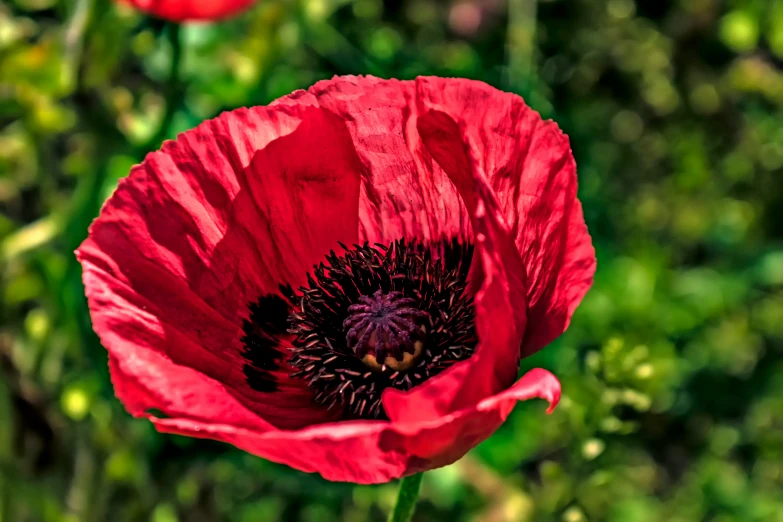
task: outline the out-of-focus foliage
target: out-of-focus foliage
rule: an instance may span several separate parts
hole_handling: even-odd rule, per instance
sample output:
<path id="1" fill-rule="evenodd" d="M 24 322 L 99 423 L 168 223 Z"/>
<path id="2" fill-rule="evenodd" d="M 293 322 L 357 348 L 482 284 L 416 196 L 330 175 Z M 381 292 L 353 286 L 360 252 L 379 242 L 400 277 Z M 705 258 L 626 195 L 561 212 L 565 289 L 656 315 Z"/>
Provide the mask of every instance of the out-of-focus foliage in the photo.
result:
<path id="1" fill-rule="evenodd" d="M 363 73 L 406 78 L 421 74 L 473 77 L 521 94 L 546 117 L 554 117 L 570 136 L 579 167 L 580 193 L 600 260 L 596 283 L 563 338 L 523 364 L 551 368 L 563 381 L 565 396 L 553 416 L 545 417 L 542 404 L 522 404 L 499 432 L 458 464 L 427 475 L 417 521 L 783 522 L 783 53 L 783 1 L 485 0 L 263 0 L 246 15 L 220 24 L 182 26 L 180 82 L 169 83 L 173 28 L 102 0 L 4 0 L 0 7 L 0 402 L 0 522 L 149 521 L 155 522 L 346 521 L 382 520 L 393 500 L 396 486 L 361 487 L 332 483 L 254 458 L 223 444 L 158 435 L 146 421 L 129 418 L 111 393 L 104 352 L 91 329 L 73 251 L 115 183 L 159 141 L 230 108 L 263 103 L 334 74 Z M 168 113 L 172 124 L 158 132 Z"/>

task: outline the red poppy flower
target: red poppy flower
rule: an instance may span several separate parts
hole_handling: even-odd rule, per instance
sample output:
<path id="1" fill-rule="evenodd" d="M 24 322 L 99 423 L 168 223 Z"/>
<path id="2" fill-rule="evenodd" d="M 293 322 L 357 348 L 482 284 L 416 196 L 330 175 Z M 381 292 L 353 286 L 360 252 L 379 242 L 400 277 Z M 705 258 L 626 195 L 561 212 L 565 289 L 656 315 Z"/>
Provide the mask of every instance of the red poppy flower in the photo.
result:
<path id="1" fill-rule="evenodd" d="M 160 18 L 176 22 L 191 21 L 214 21 L 235 15 L 253 5 L 256 0 L 118 0 L 121 2 L 129 4 L 140 10 Z"/>
<path id="2" fill-rule="evenodd" d="M 518 399 L 545 398 L 553 409 L 560 397 L 560 385 L 552 374 L 537 368 L 516 381 L 520 357 L 530 355 L 560 335 L 591 283 L 596 261 L 576 192 L 575 164 L 566 137 L 518 98 L 476 81 L 432 78 L 405 81 L 344 77 L 322 82 L 265 106 L 227 112 L 168 142 L 133 169 L 106 204 L 77 254 L 84 268 L 84 282 L 95 329 L 109 352 L 110 370 L 117 395 L 132 415 L 149 418 L 160 431 L 223 440 L 251 453 L 335 480 L 372 484 L 454 462 L 499 427 Z"/>

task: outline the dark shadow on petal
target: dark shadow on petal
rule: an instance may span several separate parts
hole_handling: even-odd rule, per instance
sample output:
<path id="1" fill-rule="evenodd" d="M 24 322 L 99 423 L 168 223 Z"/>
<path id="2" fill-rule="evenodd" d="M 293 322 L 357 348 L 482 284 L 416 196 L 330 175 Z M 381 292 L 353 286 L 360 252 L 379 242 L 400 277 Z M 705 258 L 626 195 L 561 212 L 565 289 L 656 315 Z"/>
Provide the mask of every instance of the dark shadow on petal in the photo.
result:
<path id="1" fill-rule="evenodd" d="M 248 362 L 243 367 L 244 373 L 251 388 L 261 392 L 268 393 L 278 391 L 277 379 L 273 372 L 281 370 L 281 362 L 285 354 L 281 346 L 281 338 L 286 332 L 288 320 L 289 308 L 288 304 L 281 296 L 269 294 L 261 297 L 249 307 L 250 315 L 243 323 L 243 330 L 245 334 L 241 340 L 244 346 L 242 354 Z"/>

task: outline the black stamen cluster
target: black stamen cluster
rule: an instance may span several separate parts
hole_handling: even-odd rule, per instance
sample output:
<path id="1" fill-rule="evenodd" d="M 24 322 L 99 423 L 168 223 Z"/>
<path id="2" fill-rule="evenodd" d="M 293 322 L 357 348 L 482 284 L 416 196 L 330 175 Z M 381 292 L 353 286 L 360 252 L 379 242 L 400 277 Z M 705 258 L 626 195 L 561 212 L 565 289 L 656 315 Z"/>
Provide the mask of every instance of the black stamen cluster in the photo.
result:
<path id="1" fill-rule="evenodd" d="M 329 408 L 340 408 L 346 418 L 386 418 L 380 400 L 382 391 L 389 387 L 407 390 L 471 355 L 476 345 L 473 298 L 465 293 L 473 246 L 454 240 L 432 244 L 410 243 L 400 240 L 388 245 L 340 245 L 344 251 L 340 256 L 333 251 L 307 276 L 308 284 L 294 291 L 289 287 L 284 293 L 294 307 L 289 317 L 289 333 L 294 334 L 292 354 L 288 364 L 295 369 L 292 376 L 304 379 L 313 391 L 315 401 Z M 412 353 L 412 341 L 422 341 L 422 354 L 408 370 L 397 371 L 381 363 L 386 355 L 400 359 L 404 352 Z M 382 365 L 379 370 L 372 370 L 360 358 L 372 350 Z M 373 347 L 367 344 L 373 331 L 376 339 Z"/>

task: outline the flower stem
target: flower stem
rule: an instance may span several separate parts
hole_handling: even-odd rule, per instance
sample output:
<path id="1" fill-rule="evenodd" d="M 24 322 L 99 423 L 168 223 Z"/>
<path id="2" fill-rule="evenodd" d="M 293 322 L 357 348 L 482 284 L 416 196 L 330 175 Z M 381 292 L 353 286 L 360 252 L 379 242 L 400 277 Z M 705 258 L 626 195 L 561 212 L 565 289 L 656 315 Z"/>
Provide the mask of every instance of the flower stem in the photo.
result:
<path id="1" fill-rule="evenodd" d="M 147 143 L 145 153 L 149 150 L 158 148 L 167 135 L 179 104 L 181 92 L 180 69 L 180 63 L 182 55 L 182 49 L 180 31 L 181 25 L 174 23 L 169 23 L 167 29 L 166 34 L 170 44 L 172 53 L 167 81 L 164 92 L 165 102 L 165 112 L 157 131 Z"/>
<path id="2" fill-rule="evenodd" d="M 395 508 L 389 518 L 389 522 L 408 522 L 412 519 L 419 493 L 420 485 L 423 477 L 423 473 L 419 473 L 402 479 Z"/>

